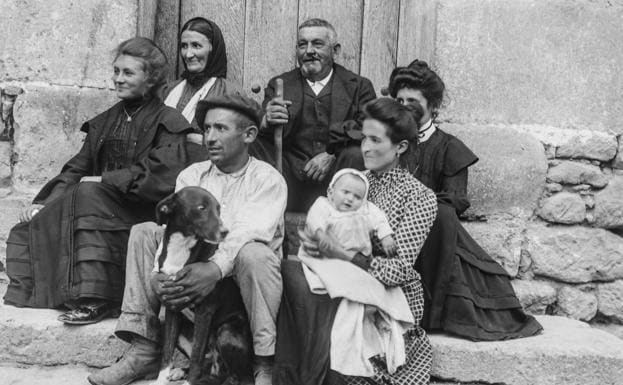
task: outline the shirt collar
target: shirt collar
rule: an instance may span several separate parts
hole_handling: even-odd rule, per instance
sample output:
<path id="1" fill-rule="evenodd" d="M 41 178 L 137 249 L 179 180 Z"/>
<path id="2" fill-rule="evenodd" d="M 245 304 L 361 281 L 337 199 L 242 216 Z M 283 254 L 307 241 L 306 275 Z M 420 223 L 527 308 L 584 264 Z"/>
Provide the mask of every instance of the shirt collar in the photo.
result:
<path id="1" fill-rule="evenodd" d="M 436 130 L 436 127 L 433 122 L 431 118 L 428 121 L 421 126 L 418 135 L 418 139 L 419 143 L 422 143 L 427 141 L 432 135 Z"/>
<path id="2" fill-rule="evenodd" d="M 306 80 L 312 89 L 318 88 L 318 89 L 322 90 L 327 84 L 331 78 L 331 77 L 333 73 L 333 68 L 332 68 L 328 75 L 324 78 L 320 80 L 314 82 L 307 79 Z"/>
<path id="3" fill-rule="evenodd" d="M 226 173 L 219 169 L 216 165 L 212 164 L 213 169 L 215 174 L 229 177 L 234 178 L 238 178 L 244 175 L 250 166 L 252 159 L 251 155 L 249 158 L 246 164 L 240 169 L 236 171 L 230 173 Z"/>

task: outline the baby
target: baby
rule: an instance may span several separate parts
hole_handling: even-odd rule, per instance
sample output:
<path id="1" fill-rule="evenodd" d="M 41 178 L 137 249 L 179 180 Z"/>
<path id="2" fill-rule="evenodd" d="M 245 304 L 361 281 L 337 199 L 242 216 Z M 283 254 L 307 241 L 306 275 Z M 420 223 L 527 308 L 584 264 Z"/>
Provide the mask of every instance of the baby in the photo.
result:
<path id="1" fill-rule="evenodd" d="M 377 206 L 367 200 L 368 188 L 368 181 L 363 173 L 354 169 L 348 168 L 337 171 L 329 185 L 327 197 L 318 197 L 307 214 L 306 225 L 306 232 L 313 235 L 320 229 L 334 236 L 347 251 L 359 252 L 365 255 L 372 255 L 371 237 L 372 233 L 380 240 L 385 254 L 390 257 L 395 256 L 396 248 L 393 237 L 393 233 L 386 216 Z M 307 256 L 301 246 L 299 250 L 299 255 Z"/>

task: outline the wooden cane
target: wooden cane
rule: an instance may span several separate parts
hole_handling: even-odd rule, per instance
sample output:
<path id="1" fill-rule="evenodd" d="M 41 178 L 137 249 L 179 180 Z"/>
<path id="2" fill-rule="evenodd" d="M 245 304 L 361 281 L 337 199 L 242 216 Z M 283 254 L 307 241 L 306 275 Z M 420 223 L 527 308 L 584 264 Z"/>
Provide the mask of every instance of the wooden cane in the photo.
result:
<path id="1" fill-rule="evenodd" d="M 279 124 L 274 129 L 274 136 L 276 167 L 279 172 L 283 173 L 282 159 L 283 147 L 283 125 Z M 281 102 L 283 101 L 283 81 L 280 77 L 276 79 L 275 97 Z"/>

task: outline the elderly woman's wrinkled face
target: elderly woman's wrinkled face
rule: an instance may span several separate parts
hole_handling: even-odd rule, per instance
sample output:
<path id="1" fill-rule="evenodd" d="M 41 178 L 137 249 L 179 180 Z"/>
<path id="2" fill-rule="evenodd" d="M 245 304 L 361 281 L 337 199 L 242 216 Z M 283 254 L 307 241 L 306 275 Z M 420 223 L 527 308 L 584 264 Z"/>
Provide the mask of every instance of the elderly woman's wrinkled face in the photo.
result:
<path id="1" fill-rule="evenodd" d="M 209 56 L 212 50 L 212 45 L 209 39 L 201 33 L 195 31 L 187 30 L 182 32 L 180 46 L 181 56 L 185 64 L 188 71 L 192 73 L 198 73 L 203 71 L 206 67 Z"/>
<path id="2" fill-rule="evenodd" d="M 133 56 L 121 55 L 116 58 L 113 64 L 114 73 L 112 79 L 114 83 L 117 96 L 121 99 L 126 100 L 134 100 L 142 98 L 149 92 L 150 87 L 148 74 L 145 70 L 144 64 L 142 60 Z"/>
<path id="3" fill-rule="evenodd" d="M 392 142 L 388 135 L 388 127 L 383 123 L 377 120 L 368 118 L 363 123 L 362 129 L 363 139 L 361 145 L 362 153 L 366 169 L 378 172 L 384 172 L 398 165 L 398 155 L 402 152 L 401 145 Z"/>
<path id="4" fill-rule="evenodd" d="M 402 88 L 397 92 L 396 96 L 396 100 L 400 103 L 404 105 L 408 105 L 413 104 L 417 101 L 423 107 L 424 113 L 419 123 L 423 124 L 427 122 L 431 119 L 432 115 L 432 110 L 428 104 L 428 100 L 424 96 L 420 90 L 411 88 Z"/>

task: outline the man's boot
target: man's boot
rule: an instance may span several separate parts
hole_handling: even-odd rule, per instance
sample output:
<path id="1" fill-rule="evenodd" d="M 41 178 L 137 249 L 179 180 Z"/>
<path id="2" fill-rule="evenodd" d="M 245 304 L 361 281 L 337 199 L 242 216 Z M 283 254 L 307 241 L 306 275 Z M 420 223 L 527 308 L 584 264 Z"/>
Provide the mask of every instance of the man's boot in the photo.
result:
<path id="1" fill-rule="evenodd" d="M 254 381 L 255 385 L 272 385 L 272 375 L 274 360 L 274 356 L 257 356 L 256 354 L 254 361 Z"/>
<path id="2" fill-rule="evenodd" d="M 136 336 L 133 341 L 130 348 L 126 351 L 121 359 L 111 366 L 101 370 L 88 376 L 88 381 L 94 385 L 126 385 L 136 380 L 145 378 L 153 374 L 157 374 L 159 369 L 161 358 L 161 353 L 159 347 L 154 343 L 141 337 Z"/>

